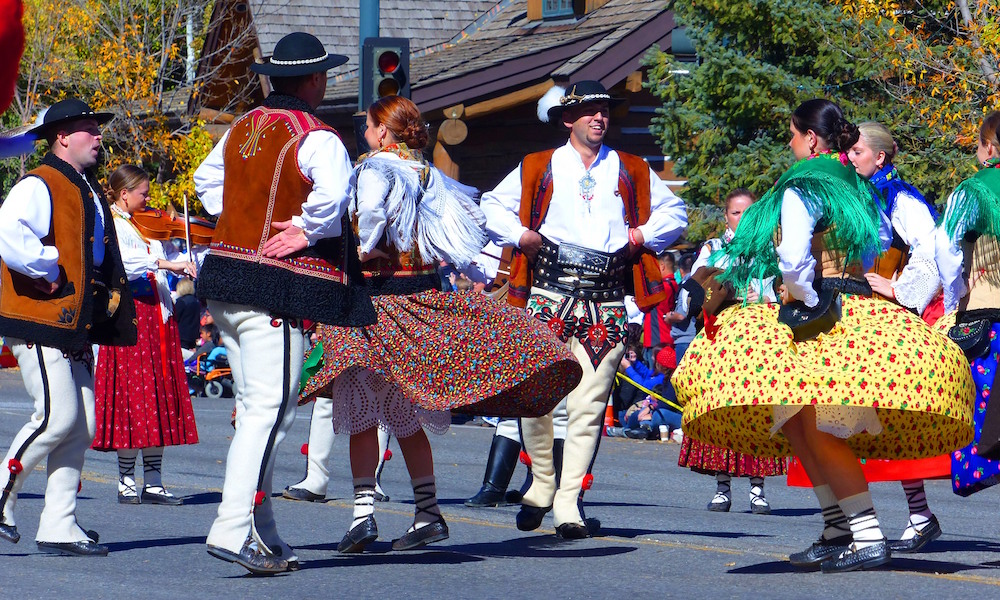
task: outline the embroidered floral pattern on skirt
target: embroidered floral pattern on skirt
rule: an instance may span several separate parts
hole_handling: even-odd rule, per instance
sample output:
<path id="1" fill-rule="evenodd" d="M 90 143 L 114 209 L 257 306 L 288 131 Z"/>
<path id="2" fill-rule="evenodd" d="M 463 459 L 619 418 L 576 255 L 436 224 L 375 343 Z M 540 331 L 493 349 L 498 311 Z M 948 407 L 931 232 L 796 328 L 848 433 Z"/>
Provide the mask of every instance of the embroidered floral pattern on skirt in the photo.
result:
<path id="1" fill-rule="evenodd" d="M 627 332 L 625 328 L 626 312 L 622 302 L 599 303 L 568 296 L 555 295 L 537 288 L 533 288 L 526 307 L 529 315 L 548 326 L 550 330 L 565 343 L 571 338 L 576 338 L 584 348 L 595 370 L 610 351 L 624 342 Z"/>
<path id="2" fill-rule="evenodd" d="M 972 440 L 972 398 L 974 389 L 965 358 L 958 346 L 935 331 L 906 309 L 885 301 L 845 294 L 841 319 L 831 331 L 813 340 L 795 343 L 789 328 L 778 321 L 778 306 L 763 304 L 731 308 L 719 315 L 717 336 L 711 342 L 701 332 L 692 343 L 672 379 L 678 398 L 685 402 L 684 434 L 709 443 L 760 456 L 784 456 L 791 453 L 786 438 L 770 431 L 776 425 L 775 408 L 787 407 L 790 414 L 798 406 L 816 406 L 818 427 L 829 422 L 833 432 L 869 430 L 849 436 L 848 443 L 860 458 L 924 458 L 948 452 Z M 882 430 L 873 436 L 871 428 Z"/>
<path id="3" fill-rule="evenodd" d="M 138 342 L 133 346 L 100 346 L 94 379 L 96 430 L 92 448 L 99 450 L 134 449 L 198 443 L 198 437 L 194 413 L 188 390 L 176 321 L 171 317 L 163 327 L 165 335 L 161 343 L 160 329 L 162 320 L 159 304 L 153 297 L 136 297 L 134 301 L 137 320 Z M 167 369 L 164 373 L 164 356 Z"/>
<path id="4" fill-rule="evenodd" d="M 384 295 L 373 298 L 378 318 L 376 325 L 356 328 L 318 326 L 318 333 L 324 347 L 323 367 L 305 383 L 299 402 L 307 402 L 318 395 L 337 397 L 331 394 L 331 383 L 351 366 L 369 370 L 396 388 L 418 408 L 434 411 L 452 410 L 469 414 L 535 417 L 546 414 L 579 383 L 582 373 L 580 365 L 567 348 L 542 325 L 528 318 L 524 311 L 496 301 L 482 294 L 429 291 L 405 296 Z"/>

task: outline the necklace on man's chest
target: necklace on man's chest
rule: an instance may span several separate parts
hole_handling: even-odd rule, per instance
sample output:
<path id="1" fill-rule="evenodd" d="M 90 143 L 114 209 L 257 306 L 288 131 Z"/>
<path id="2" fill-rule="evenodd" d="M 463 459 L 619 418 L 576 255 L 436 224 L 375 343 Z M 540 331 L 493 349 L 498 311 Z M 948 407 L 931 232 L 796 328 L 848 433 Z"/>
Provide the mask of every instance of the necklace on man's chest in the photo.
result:
<path id="1" fill-rule="evenodd" d="M 591 207 L 594 196 L 594 191 L 596 187 L 596 181 L 589 170 L 587 170 L 583 178 L 580 179 L 579 184 L 579 193 L 585 204 L 586 210 L 588 214 L 591 212 Z"/>

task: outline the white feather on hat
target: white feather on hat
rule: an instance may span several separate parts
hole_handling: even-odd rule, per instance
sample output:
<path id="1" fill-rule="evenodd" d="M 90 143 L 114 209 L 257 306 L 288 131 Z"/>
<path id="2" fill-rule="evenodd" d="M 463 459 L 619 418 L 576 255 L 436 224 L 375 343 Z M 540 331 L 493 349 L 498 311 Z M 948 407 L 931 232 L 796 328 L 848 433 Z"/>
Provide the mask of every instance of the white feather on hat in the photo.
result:
<path id="1" fill-rule="evenodd" d="M 539 99 L 537 107 L 537 113 L 539 120 L 545 123 L 549 123 L 549 118 L 548 113 L 550 108 L 557 106 L 561 104 L 561 100 L 565 95 L 565 87 L 553 86 Z"/>

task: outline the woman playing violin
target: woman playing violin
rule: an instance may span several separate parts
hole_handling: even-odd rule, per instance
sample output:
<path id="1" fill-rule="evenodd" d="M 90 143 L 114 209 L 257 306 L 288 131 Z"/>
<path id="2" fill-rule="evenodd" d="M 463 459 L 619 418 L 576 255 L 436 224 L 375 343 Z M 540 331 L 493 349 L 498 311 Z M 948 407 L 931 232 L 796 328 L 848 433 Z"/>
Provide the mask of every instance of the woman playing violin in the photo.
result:
<path id="1" fill-rule="evenodd" d="M 98 450 L 117 450 L 119 466 L 119 503 L 176 505 L 182 502 L 164 488 L 161 479 L 163 446 L 197 443 L 198 437 L 181 354 L 181 346 L 165 272 L 195 278 L 195 265 L 178 254 L 172 244 L 149 238 L 155 236 L 133 223 L 132 216 L 145 207 L 149 194 L 149 175 L 139 167 L 124 164 L 109 177 L 111 207 L 122 256 L 135 304 L 139 343 L 130 347 L 100 346 L 95 376 L 97 431 L 92 447 Z M 138 493 L 135 478 L 135 464 L 140 449 L 143 456 L 143 491 Z"/>

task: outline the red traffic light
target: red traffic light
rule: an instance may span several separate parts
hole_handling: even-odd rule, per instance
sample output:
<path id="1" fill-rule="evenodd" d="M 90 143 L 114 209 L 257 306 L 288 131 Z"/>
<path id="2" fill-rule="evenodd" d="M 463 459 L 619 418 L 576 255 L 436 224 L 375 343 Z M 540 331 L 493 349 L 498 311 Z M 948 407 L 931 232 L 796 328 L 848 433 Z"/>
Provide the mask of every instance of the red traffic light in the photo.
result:
<path id="1" fill-rule="evenodd" d="M 388 50 L 383 52 L 378 56 L 377 61 L 378 69 L 383 73 L 393 73 L 399 68 L 400 62 L 400 56 L 396 51 Z"/>

